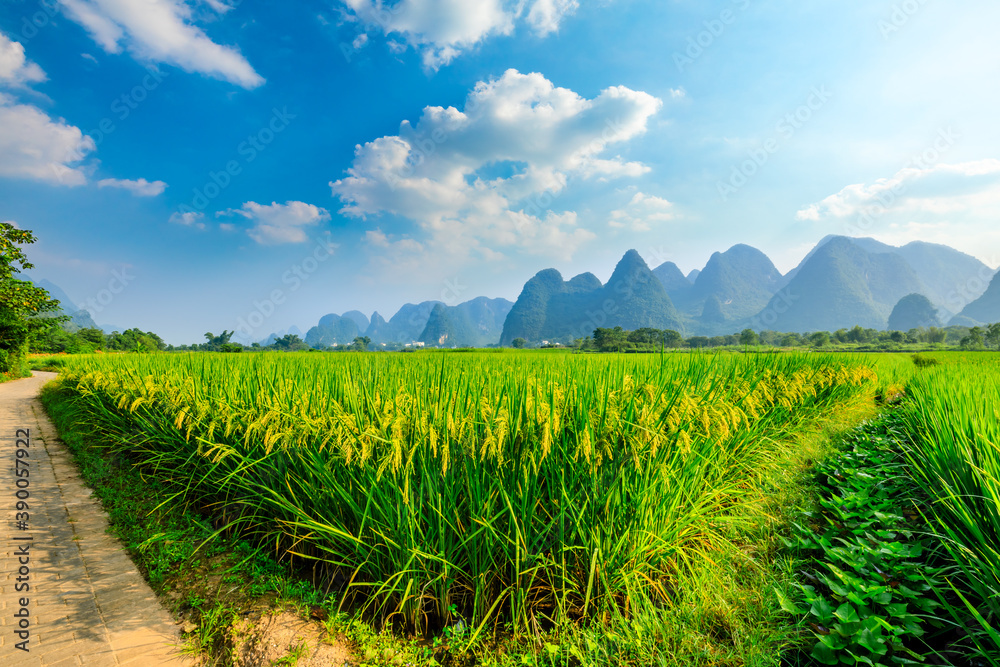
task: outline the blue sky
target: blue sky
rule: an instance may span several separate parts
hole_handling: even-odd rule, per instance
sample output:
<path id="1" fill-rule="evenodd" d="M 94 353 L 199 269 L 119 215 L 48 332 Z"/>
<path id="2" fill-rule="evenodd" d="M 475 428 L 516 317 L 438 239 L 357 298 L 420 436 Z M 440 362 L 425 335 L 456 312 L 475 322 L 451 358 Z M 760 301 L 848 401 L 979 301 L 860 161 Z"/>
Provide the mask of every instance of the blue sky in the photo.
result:
<path id="1" fill-rule="evenodd" d="M 296 324 L 304 330 L 326 313 L 356 309 L 389 317 L 402 303 L 436 299 L 454 304 L 480 295 L 515 299 L 526 278 L 551 266 L 567 276 L 589 270 L 605 281 L 622 253 L 635 247 L 652 267 L 670 259 L 688 272 L 737 242 L 758 246 L 785 272 L 827 233 L 871 236 L 896 245 L 920 239 L 950 245 L 1000 266 L 1000 124 L 996 124 L 1000 6 L 992 2 L 809 2 L 629 0 L 338 0 L 273 3 L 244 0 L 8 0 L 0 6 L 0 218 L 36 232 L 34 275 L 54 281 L 101 323 L 141 327 L 179 345 L 252 320 L 255 339 Z"/>

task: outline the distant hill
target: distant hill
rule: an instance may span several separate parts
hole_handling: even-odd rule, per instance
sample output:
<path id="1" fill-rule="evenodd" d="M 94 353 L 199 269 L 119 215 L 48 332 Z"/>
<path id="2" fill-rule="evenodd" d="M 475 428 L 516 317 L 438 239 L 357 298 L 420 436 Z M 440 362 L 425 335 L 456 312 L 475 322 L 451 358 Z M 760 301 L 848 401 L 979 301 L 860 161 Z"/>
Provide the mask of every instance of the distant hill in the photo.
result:
<path id="1" fill-rule="evenodd" d="M 358 336 L 369 336 L 373 345 L 422 341 L 429 345 L 481 347 L 498 344 L 504 321 L 513 304 L 510 300 L 480 297 L 451 307 L 439 301 L 429 301 L 416 304 L 406 304 L 387 322 L 377 311 L 369 318 L 359 311 L 349 311 L 342 315 L 328 314 L 306 333 L 305 341 L 311 346 L 319 348 L 337 345 L 348 345 Z"/>
<path id="2" fill-rule="evenodd" d="M 480 347 L 498 344 L 506 318 L 514 304 L 507 299 L 489 299 L 485 297 L 479 297 L 470 301 L 449 307 L 439 303 L 433 307 L 424 330 L 417 340 L 429 345 L 468 347 Z"/>
<path id="3" fill-rule="evenodd" d="M 427 301 L 417 304 L 408 303 L 403 306 L 386 322 L 377 312 L 373 314 L 369 327 L 364 334 L 370 338 L 374 344 L 389 343 L 403 343 L 417 341 L 423 332 L 429 319 L 432 310 L 436 304 L 445 305 L 439 301 Z"/>
<path id="4" fill-rule="evenodd" d="M 366 331 L 370 324 L 369 318 L 361 312 L 356 310 L 352 310 L 342 314 L 341 317 L 353 321 L 360 331 Z"/>
<path id="5" fill-rule="evenodd" d="M 885 253 L 897 255 L 903 258 L 915 273 L 920 283 L 920 288 L 917 292 L 926 295 L 936 307 L 948 316 L 961 311 L 967 304 L 980 296 L 985 289 L 987 279 L 993 276 L 993 270 L 976 258 L 945 245 L 916 241 L 901 247 L 892 246 L 870 238 L 854 238 L 832 235 L 827 235 L 806 256 L 799 265 L 784 276 L 779 284 L 782 288 L 790 282 L 819 249 L 834 239 L 847 238 L 858 247 L 872 254 Z"/>
<path id="6" fill-rule="evenodd" d="M 796 270 L 792 278 L 753 320 L 757 328 L 799 332 L 823 330 L 832 331 L 857 325 L 867 328 L 885 329 L 891 311 L 901 298 L 921 290 L 922 282 L 904 258 L 896 253 L 870 252 L 848 237 L 834 237 L 819 245 Z"/>
<path id="7" fill-rule="evenodd" d="M 79 311 L 74 300 L 69 297 L 59 286 L 46 279 L 42 279 L 36 280 L 32 279 L 31 281 L 35 286 L 46 290 L 51 297 L 59 301 L 62 311 L 66 313 L 74 313 Z"/>
<path id="8" fill-rule="evenodd" d="M 950 314 L 960 312 L 970 303 L 982 295 L 994 271 L 982 262 L 974 257 L 944 245 L 915 241 L 894 250 L 906 260 L 918 275 L 924 288 L 922 292 L 938 307 L 945 310 Z"/>
<path id="9" fill-rule="evenodd" d="M 354 319 L 336 314 L 329 314 L 322 317 L 317 325 L 308 330 L 304 339 L 306 343 L 312 347 L 320 348 L 338 345 L 350 345 L 356 337 L 360 336 L 361 332 L 358 325 Z"/>
<path id="10" fill-rule="evenodd" d="M 68 315 L 70 319 L 62 323 L 62 329 L 72 333 L 84 328 L 90 328 L 103 329 L 93 319 L 89 310 L 77 308 L 74 300 L 70 298 L 62 288 L 46 279 L 36 279 L 22 273 L 18 278 L 30 281 L 35 286 L 46 290 L 51 297 L 59 301 L 60 310 L 52 315 Z"/>
<path id="11" fill-rule="evenodd" d="M 911 294 L 904 297 L 897 303 L 888 319 L 888 329 L 896 331 L 909 331 L 910 329 L 936 327 L 942 326 L 937 310 L 928 298 L 921 294 Z"/>
<path id="12" fill-rule="evenodd" d="M 510 345 L 515 338 L 523 338 L 528 341 L 566 341 L 590 335 L 595 328 L 620 326 L 628 331 L 644 327 L 683 330 L 683 323 L 663 285 L 635 250 L 629 250 L 619 262 L 607 284 L 603 286 L 593 274 L 585 273 L 565 282 L 557 269 L 547 269 L 540 272 L 527 282 L 506 319 L 500 341 L 502 345 Z"/>
<path id="13" fill-rule="evenodd" d="M 977 300 L 968 304 L 949 324 L 963 324 L 967 326 L 978 324 L 991 324 L 1000 322 L 1000 272 L 993 277 L 986 290 Z"/>
<path id="14" fill-rule="evenodd" d="M 714 253 L 696 279 L 691 293 L 692 301 L 690 307 L 703 313 L 706 300 L 714 296 L 720 301 L 722 314 L 726 320 L 738 320 L 749 317 L 760 311 L 775 293 L 782 277 L 779 271 L 764 253 L 748 245 L 738 244 L 723 253 Z"/>
<path id="15" fill-rule="evenodd" d="M 679 303 L 685 303 L 690 301 L 690 296 L 693 289 L 693 282 L 687 278 L 673 262 L 665 262 L 653 270 L 653 273 L 659 280 L 664 287 L 675 307 L 679 307 Z"/>

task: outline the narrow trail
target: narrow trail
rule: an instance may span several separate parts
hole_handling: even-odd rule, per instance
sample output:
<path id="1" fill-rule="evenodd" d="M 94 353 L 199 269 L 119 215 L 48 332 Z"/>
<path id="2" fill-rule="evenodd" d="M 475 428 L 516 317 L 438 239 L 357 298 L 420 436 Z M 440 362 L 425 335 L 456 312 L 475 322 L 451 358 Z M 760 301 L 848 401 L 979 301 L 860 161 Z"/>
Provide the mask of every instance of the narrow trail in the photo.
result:
<path id="1" fill-rule="evenodd" d="M 190 666 L 196 662 L 180 654 L 181 637 L 178 629 L 116 539 L 106 533 L 108 523 L 102 507 L 79 478 L 69 452 L 58 438 L 37 397 L 42 386 L 55 377 L 54 373 L 35 372 L 33 377 L 0 384 L 0 518 L 0 664 L 4 667 L 46 667 L 142 665 Z M 18 516 L 18 494 L 27 505 L 28 517 Z M 24 470 L 27 462 L 28 477 L 17 477 L 16 469 Z M 17 460 L 16 450 L 27 450 L 28 456 Z"/>

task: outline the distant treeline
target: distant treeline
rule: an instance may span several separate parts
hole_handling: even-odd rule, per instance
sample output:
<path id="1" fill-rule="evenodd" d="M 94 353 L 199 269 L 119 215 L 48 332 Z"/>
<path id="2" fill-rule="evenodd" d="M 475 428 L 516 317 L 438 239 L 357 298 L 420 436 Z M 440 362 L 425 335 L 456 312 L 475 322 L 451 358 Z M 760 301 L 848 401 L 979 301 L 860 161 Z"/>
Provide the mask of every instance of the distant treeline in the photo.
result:
<path id="1" fill-rule="evenodd" d="M 205 334 L 206 343 L 176 346 L 166 344 L 159 335 L 135 328 L 108 334 L 97 328 L 68 329 L 64 326 L 56 326 L 37 333 L 29 342 L 29 351 L 33 353 L 59 353 L 82 354 L 106 351 L 150 352 L 155 351 L 198 351 L 234 353 L 246 350 L 301 351 L 313 349 L 297 335 L 291 334 L 276 339 L 270 345 L 262 346 L 258 343 L 247 346 L 230 341 L 235 331 L 224 331 L 219 335 L 209 332 Z M 365 351 L 371 341 L 366 337 L 357 337 L 352 344 L 331 349 L 346 351 L 353 350 Z"/>
<path id="2" fill-rule="evenodd" d="M 522 339 L 515 339 L 511 345 L 516 348 L 539 347 L 561 347 L 586 351 L 609 352 L 650 352 L 664 349 L 762 346 L 776 348 L 811 348 L 840 347 L 862 350 L 888 351 L 917 346 L 970 349 L 1000 349 L 1000 322 L 983 327 L 968 327 L 960 326 L 920 328 L 905 331 L 882 331 L 858 326 L 833 332 L 821 331 L 802 334 L 770 331 L 756 332 L 750 329 L 727 335 L 685 337 L 676 330 L 644 328 L 628 331 L 620 327 L 595 329 L 592 336 L 576 340 L 570 345 L 544 343 L 539 346 L 532 346 Z M 367 351 L 372 342 L 368 337 L 358 336 L 351 344 L 319 349 L 312 347 L 295 334 L 286 335 L 265 346 L 255 343 L 248 346 L 230 341 L 234 332 L 224 330 L 221 334 L 205 333 L 205 343 L 177 346 L 167 345 L 158 334 L 134 329 L 107 334 L 99 329 L 85 328 L 70 332 L 61 327 L 53 327 L 37 333 L 30 341 L 30 351 L 36 353 L 90 353 L 101 351 L 151 352 L 156 351 L 200 351 L 236 353 L 246 351 Z M 411 350 L 401 345 L 377 347 L 382 350 Z"/>
<path id="3" fill-rule="evenodd" d="M 957 347 L 965 349 L 1000 349 L 1000 322 L 984 327 L 967 327 L 961 326 L 918 328 L 907 331 L 884 331 L 856 326 L 851 329 L 840 329 L 834 332 L 820 331 L 802 334 L 771 331 L 757 332 L 751 329 L 728 335 L 683 337 L 678 331 L 647 328 L 626 331 L 620 327 L 595 329 L 593 336 L 574 341 L 572 348 L 604 352 L 654 351 L 664 348 L 705 348 L 735 346 L 759 346 L 789 348 L 840 346 L 871 350 L 892 350 L 917 345 L 948 347 Z"/>

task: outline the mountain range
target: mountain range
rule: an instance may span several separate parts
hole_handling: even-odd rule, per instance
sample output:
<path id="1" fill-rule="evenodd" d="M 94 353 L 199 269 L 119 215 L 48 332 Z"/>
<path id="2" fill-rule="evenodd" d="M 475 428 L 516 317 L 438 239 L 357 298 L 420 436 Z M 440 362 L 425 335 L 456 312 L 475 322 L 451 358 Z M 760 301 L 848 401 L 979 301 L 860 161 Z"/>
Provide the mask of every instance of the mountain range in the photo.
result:
<path id="1" fill-rule="evenodd" d="M 428 301 L 417 304 L 405 304 L 387 322 L 376 310 L 370 319 L 359 311 L 349 311 L 342 315 L 328 314 L 306 333 L 305 342 L 314 347 L 323 347 L 348 345 L 358 336 L 367 336 L 372 344 L 421 342 L 427 345 L 457 347 L 481 347 L 496 344 L 513 303 L 506 299 L 480 297 L 451 306 L 439 301 Z"/>
<path id="2" fill-rule="evenodd" d="M 555 268 L 542 270 L 526 282 L 516 302 L 481 297 L 454 307 L 435 301 L 404 305 L 388 322 L 375 312 L 370 321 L 357 311 L 324 317 L 305 337 L 314 346 L 349 343 L 360 334 L 377 343 L 418 341 L 433 346 L 511 345 L 518 337 L 530 343 L 568 342 L 591 334 L 598 327 L 673 329 L 687 336 L 732 334 L 746 328 L 790 332 L 832 331 L 857 325 L 873 329 L 926 327 L 959 324 L 969 326 L 1000 321 L 1000 278 L 994 278 L 995 271 L 974 257 L 943 245 L 915 241 L 899 248 L 871 239 L 830 235 L 819 242 L 796 267 L 783 276 L 763 251 L 741 244 L 713 254 L 702 269 L 685 274 L 671 261 L 651 269 L 634 249 L 625 253 L 605 285 L 593 273 L 583 273 L 566 280 Z"/>
<path id="3" fill-rule="evenodd" d="M 974 257 L 944 245 L 916 241 L 897 248 L 874 239 L 831 236 L 822 239 L 794 269 L 783 275 L 763 252 L 743 243 L 713 254 L 703 268 L 685 274 L 670 261 L 651 269 L 634 249 L 625 253 L 605 285 L 593 273 L 582 273 L 567 280 L 555 269 L 543 269 L 526 282 L 515 302 L 500 298 L 479 297 L 453 305 L 438 301 L 405 304 L 388 320 L 375 311 L 370 318 L 358 310 L 324 315 L 303 337 L 314 348 L 349 345 L 359 336 L 368 337 L 373 345 L 419 343 L 430 346 L 459 347 L 508 346 L 520 338 L 530 343 L 567 342 L 590 335 L 598 327 L 674 329 L 686 336 L 731 334 L 746 329 L 805 333 L 855 327 L 907 330 L 911 328 L 950 325 L 976 326 L 1000 321 L 1000 274 Z M 61 289 L 44 279 L 36 282 L 64 304 L 73 303 Z M 86 310 L 72 313 L 72 327 L 96 326 Z M 286 333 L 302 334 L 294 327 L 261 341 L 265 346 Z"/>
<path id="4" fill-rule="evenodd" d="M 74 332 L 84 328 L 95 328 L 100 329 L 104 328 L 95 323 L 90 312 L 85 309 L 79 309 L 74 305 L 74 301 L 57 285 L 46 279 L 36 279 L 26 274 L 18 275 L 19 279 L 30 281 L 34 286 L 46 290 L 51 297 L 59 302 L 60 310 L 47 315 L 53 316 L 66 315 L 70 319 L 62 325 L 67 331 Z M 106 334 L 111 332 L 105 329 Z"/>

